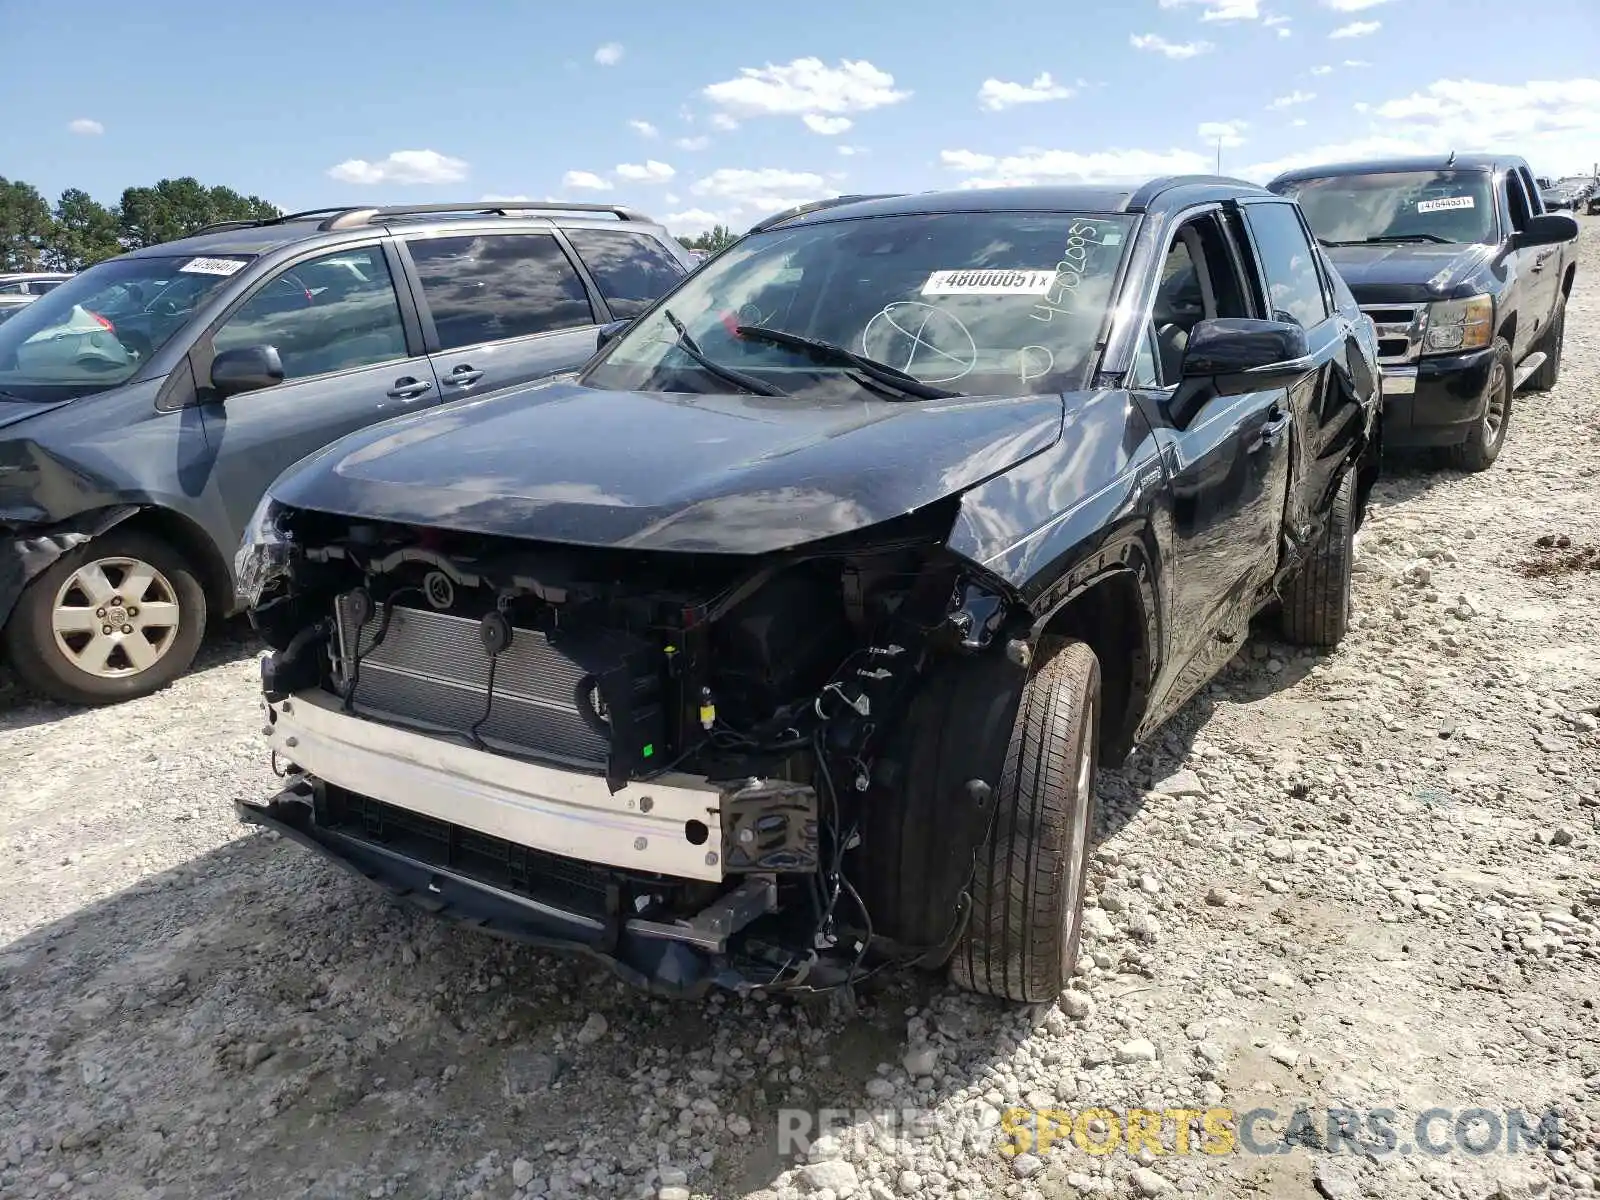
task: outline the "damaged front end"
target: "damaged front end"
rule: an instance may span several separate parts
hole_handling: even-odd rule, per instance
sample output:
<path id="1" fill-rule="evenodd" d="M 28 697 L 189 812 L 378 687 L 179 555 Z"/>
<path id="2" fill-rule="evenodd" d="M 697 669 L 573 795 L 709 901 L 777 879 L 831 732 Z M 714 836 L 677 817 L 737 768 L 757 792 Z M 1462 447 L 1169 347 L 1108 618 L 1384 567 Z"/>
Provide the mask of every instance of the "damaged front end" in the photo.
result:
<path id="1" fill-rule="evenodd" d="M 882 963 L 940 953 L 883 939 L 851 872 L 872 869 L 861 837 L 867 805 L 894 803 L 894 781 L 907 775 L 888 749 L 921 681 L 941 657 L 1006 654 L 1025 662 L 1030 615 L 1014 592 L 944 547 L 958 503 L 953 498 L 847 535 L 761 556 L 581 547 L 364 520 L 263 502 L 237 559 L 238 577 L 255 626 L 273 650 L 261 663 L 267 738 L 286 784 L 267 804 L 240 804 L 244 818 L 278 830 L 426 909 L 517 940 L 594 954 L 639 987 L 681 996 L 709 988 L 819 989 L 839 986 Z M 951 939 L 959 934 L 960 896 L 930 894 L 929 903 L 948 910 Z"/>

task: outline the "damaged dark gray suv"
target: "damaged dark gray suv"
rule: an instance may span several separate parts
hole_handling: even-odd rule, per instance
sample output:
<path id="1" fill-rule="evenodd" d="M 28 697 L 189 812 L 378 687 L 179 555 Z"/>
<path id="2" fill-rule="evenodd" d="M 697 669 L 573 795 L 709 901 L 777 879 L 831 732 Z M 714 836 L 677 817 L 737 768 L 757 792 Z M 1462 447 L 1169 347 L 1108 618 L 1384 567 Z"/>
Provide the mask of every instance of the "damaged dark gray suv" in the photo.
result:
<path id="1" fill-rule="evenodd" d="M 1237 181 L 1185 177 L 1133 189 L 1023 189 L 861 199 L 809 206 L 763 223 L 611 338 L 577 378 L 398 419 L 343 439 L 282 475 L 254 515 L 236 566 L 256 627 L 274 650 L 261 661 L 267 737 L 287 786 L 241 811 L 432 912 L 535 944 L 583 950 L 655 991 L 825 989 L 899 963 L 947 968 L 960 986 L 1024 1002 L 1051 999 L 1074 970 L 1098 761 L 1118 760 L 1236 654 L 1254 614 L 1276 604 L 1290 641 L 1332 647 L 1348 622 L 1353 532 L 1378 458 L 1375 335 L 1289 201 Z"/>

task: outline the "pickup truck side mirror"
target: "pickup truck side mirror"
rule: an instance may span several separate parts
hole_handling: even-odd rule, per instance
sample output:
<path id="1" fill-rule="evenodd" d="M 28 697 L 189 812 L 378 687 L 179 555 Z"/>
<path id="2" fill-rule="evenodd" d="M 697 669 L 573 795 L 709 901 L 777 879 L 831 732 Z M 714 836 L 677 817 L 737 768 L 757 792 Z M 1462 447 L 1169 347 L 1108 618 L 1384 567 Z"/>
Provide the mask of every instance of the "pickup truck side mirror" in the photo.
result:
<path id="1" fill-rule="evenodd" d="M 1302 377 L 1313 367 L 1304 327 L 1292 322 L 1237 318 L 1219 318 L 1198 322 L 1191 331 L 1182 357 L 1180 385 L 1167 405 L 1168 416 L 1179 429 L 1186 426 L 1208 399 L 1284 387 Z"/>
<path id="2" fill-rule="evenodd" d="M 632 323 L 632 318 L 613 321 L 601 326 L 598 331 L 596 351 L 602 350 L 624 332 Z"/>
<path id="3" fill-rule="evenodd" d="M 1579 235 L 1579 225 L 1574 217 L 1548 213 L 1530 217 L 1524 230 L 1512 234 L 1511 242 L 1514 249 L 1522 249 L 1564 243 L 1576 239 Z"/>
<path id="4" fill-rule="evenodd" d="M 210 384 L 217 396 L 222 399 L 243 393 L 272 387 L 284 382 L 285 372 L 277 347 L 270 345 L 256 345 L 231 348 L 217 353 L 212 362 Z"/>

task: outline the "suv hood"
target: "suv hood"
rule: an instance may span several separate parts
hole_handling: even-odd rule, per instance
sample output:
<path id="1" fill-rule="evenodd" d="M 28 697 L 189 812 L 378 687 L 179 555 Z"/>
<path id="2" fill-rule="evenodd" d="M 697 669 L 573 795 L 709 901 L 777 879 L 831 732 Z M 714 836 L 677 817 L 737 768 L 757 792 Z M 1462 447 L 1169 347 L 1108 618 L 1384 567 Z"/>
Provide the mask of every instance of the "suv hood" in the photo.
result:
<path id="1" fill-rule="evenodd" d="M 900 403 L 845 395 L 838 399 L 600 391 L 565 381 L 401 418 L 348 436 L 289 469 L 270 492 L 283 504 L 344 515 L 483 534 L 596 546 L 750 554 L 774 551 L 877 524 L 965 490 L 1050 447 L 1061 435 L 1065 403 L 1060 395 L 975 398 Z"/>
<path id="2" fill-rule="evenodd" d="M 15 401 L 0 398 L 0 429 L 18 424 L 31 418 L 58 408 L 72 401 L 51 401 L 47 402 Z"/>
<path id="3" fill-rule="evenodd" d="M 1349 286 L 1358 303 L 1416 303 L 1455 298 L 1480 292 L 1488 286 L 1477 280 L 1487 269 L 1497 248 L 1482 244 L 1407 243 L 1403 244 L 1326 247 L 1325 252 Z"/>

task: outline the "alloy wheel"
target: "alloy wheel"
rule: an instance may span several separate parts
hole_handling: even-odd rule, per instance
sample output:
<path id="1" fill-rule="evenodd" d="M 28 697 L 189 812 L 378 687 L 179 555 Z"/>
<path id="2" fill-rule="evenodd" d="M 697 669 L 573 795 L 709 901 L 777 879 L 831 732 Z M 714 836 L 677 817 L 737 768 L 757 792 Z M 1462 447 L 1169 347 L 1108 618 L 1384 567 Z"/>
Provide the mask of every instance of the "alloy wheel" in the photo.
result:
<path id="1" fill-rule="evenodd" d="M 90 561 L 73 573 L 58 591 L 50 614 L 56 649 L 79 670 L 100 678 L 121 678 L 145 672 L 164 656 L 175 641 L 181 619 L 176 590 L 158 569 L 135 558 L 111 557 Z"/>

